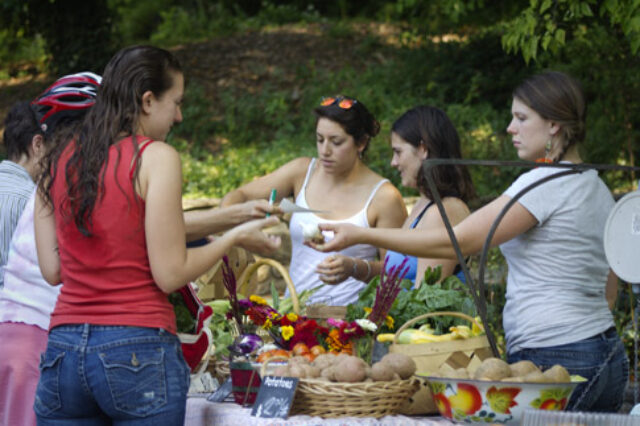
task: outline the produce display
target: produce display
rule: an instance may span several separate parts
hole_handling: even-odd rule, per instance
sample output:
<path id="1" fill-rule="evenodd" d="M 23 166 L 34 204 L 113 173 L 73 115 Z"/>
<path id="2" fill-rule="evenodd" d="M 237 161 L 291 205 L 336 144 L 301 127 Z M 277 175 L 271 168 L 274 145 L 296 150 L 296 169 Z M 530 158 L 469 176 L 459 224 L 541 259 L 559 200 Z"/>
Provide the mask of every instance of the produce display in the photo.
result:
<path id="1" fill-rule="evenodd" d="M 402 344 L 415 344 L 439 342 L 455 340 L 465 339 L 483 334 L 483 329 L 474 324 L 472 327 L 461 325 L 453 326 L 449 327 L 449 333 L 441 334 L 435 334 L 435 330 L 429 325 L 423 325 L 418 329 L 407 329 L 402 331 L 398 337 L 397 343 Z M 377 341 L 383 343 L 394 342 L 395 333 L 382 333 L 377 336 Z M 475 319 L 479 323 L 479 316 Z"/>
<path id="2" fill-rule="evenodd" d="M 564 383 L 584 381 L 580 376 L 571 376 L 567 370 L 561 365 L 555 365 L 544 371 L 530 361 L 525 360 L 510 364 L 498 358 L 491 357 L 484 360 L 475 370 L 471 371 L 466 368 L 461 368 L 455 369 L 444 363 L 437 372 L 428 374 L 435 377 L 466 379 L 493 381 L 512 382 L 541 383 Z"/>
<path id="3" fill-rule="evenodd" d="M 370 366 L 361 358 L 352 355 L 323 353 L 310 360 L 309 357 L 297 355 L 290 358 L 287 364 L 276 368 L 274 375 L 281 376 L 315 379 L 337 382 L 353 383 L 369 381 L 385 381 L 402 380 L 410 378 L 416 371 L 416 364 L 410 357 L 403 354 L 387 354 L 379 361 Z"/>
<path id="4" fill-rule="evenodd" d="M 532 408 L 540 410 L 564 410 L 576 386 L 585 379 L 579 376 L 570 376 L 567 370 L 559 364 L 543 371 L 531 361 L 522 361 L 510 364 L 498 358 L 487 358 L 475 369 L 470 371 L 465 368 L 455 369 L 444 363 L 436 373 L 424 374 L 432 393 L 432 397 L 438 410 L 442 416 L 452 420 L 464 422 L 519 425 L 525 409 Z"/>

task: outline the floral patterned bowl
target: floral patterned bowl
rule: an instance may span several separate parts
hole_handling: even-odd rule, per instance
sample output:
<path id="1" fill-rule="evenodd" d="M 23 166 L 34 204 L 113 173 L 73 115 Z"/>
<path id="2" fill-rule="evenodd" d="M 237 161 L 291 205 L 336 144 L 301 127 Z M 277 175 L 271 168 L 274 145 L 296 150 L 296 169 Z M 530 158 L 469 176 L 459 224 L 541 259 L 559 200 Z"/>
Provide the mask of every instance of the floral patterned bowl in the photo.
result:
<path id="1" fill-rule="evenodd" d="M 519 425 L 524 409 L 531 408 L 546 410 L 564 410 L 574 389 L 579 383 L 575 382 L 563 383 L 535 383 L 488 381 L 465 379 L 459 379 L 425 376 L 429 383 L 435 404 L 442 416 L 455 421 L 482 423 L 498 423 L 510 425 Z"/>

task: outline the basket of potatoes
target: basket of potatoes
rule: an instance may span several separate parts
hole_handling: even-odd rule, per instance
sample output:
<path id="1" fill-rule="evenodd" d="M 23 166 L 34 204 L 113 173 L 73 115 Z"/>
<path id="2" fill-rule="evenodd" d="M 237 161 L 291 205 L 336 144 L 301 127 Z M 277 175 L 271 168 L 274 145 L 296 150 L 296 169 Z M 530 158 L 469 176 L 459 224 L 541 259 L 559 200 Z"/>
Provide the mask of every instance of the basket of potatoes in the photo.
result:
<path id="1" fill-rule="evenodd" d="M 344 354 L 320 354 L 312 361 L 305 357 L 297 356 L 287 359 L 288 363 L 275 369 L 274 376 L 298 377 L 299 381 L 291 410 L 291 414 L 301 414 L 326 418 L 353 417 L 373 417 L 377 418 L 398 413 L 400 409 L 418 389 L 418 379 L 414 377 L 416 366 L 411 358 L 402 354 L 388 354 L 379 361 L 370 366 L 362 358 Z M 282 360 L 278 357 L 272 357 L 262 365 L 265 370 L 269 362 Z"/>
<path id="2" fill-rule="evenodd" d="M 585 379 L 570 376 L 567 370 L 559 364 L 543 371 L 530 361 L 520 361 L 509 365 L 500 358 L 491 357 L 486 359 L 476 368 L 454 368 L 447 364 L 442 365 L 437 372 L 429 374 L 426 378 L 433 394 L 433 399 L 441 415 L 451 420 L 478 423 L 497 423 L 509 425 L 519 425 L 525 409 L 554 410 L 564 410 L 575 387 Z"/>

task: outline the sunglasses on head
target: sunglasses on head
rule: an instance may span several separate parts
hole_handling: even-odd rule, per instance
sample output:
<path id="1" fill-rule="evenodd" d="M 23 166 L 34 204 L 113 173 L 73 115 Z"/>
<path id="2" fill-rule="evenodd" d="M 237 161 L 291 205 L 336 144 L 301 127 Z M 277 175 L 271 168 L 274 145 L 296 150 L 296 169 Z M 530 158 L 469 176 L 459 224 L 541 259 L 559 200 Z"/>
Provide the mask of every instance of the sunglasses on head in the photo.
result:
<path id="1" fill-rule="evenodd" d="M 329 106 L 336 104 L 342 109 L 347 110 L 353 107 L 357 102 L 357 100 L 349 98 L 341 97 L 323 97 L 320 105 L 324 107 Z"/>

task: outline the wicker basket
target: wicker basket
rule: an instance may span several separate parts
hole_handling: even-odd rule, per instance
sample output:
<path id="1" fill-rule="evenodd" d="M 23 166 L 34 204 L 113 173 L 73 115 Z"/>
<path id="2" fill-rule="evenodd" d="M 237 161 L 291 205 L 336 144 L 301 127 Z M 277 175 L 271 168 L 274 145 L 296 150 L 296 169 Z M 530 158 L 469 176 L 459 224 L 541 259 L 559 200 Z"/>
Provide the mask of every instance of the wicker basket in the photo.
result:
<path id="1" fill-rule="evenodd" d="M 218 379 L 219 383 L 221 384 L 229 378 L 230 374 L 230 366 L 228 360 L 216 358 L 210 362 L 207 369 L 214 377 Z"/>
<path id="2" fill-rule="evenodd" d="M 279 262 L 275 260 L 267 258 L 259 258 L 245 269 L 239 279 L 237 289 L 241 293 L 245 290 L 252 276 L 258 269 L 262 265 L 268 265 L 277 269 L 283 278 L 286 284 L 290 294 L 294 313 L 300 314 L 300 306 L 298 296 L 294 285 L 287 269 Z"/>
<path id="3" fill-rule="evenodd" d="M 454 368 L 458 368 L 480 363 L 484 359 L 493 356 L 488 341 L 485 335 L 458 340 L 418 344 L 398 344 L 397 339 L 402 332 L 416 322 L 430 317 L 443 316 L 452 316 L 464 319 L 473 324 L 478 325 L 473 318 L 465 314 L 457 312 L 444 311 L 442 312 L 432 312 L 418 316 L 408 321 L 396 331 L 393 344 L 389 347 L 389 353 L 402 353 L 411 357 L 416 363 L 418 373 L 434 373 L 445 363 Z M 431 391 L 425 379 L 419 378 L 420 389 L 411 399 L 411 403 L 402 408 L 401 413 L 410 415 L 438 413 Z"/>
<path id="4" fill-rule="evenodd" d="M 314 416 L 325 418 L 358 417 L 371 417 L 378 418 L 399 413 L 400 409 L 408 403 L 409 399 L 419 388 L 419 380 L 415 378 L 385 382 L 338 383 L 320 379 L 313 379 L 301 378 L 298 383 L 290 413 Z M 264 376 L 268 363 L 274 361 L 287 360 L 277 356 L 267 360 L 263 365 L 261 371 L 261 376 Z"/>
<path id="5" fill-rule="evenodd" d="M 301 414 L 326 418 L 353 417 L 372 417 L 377 418 L 397 414 L 419 387 L 419 381 L 415 378 L 385 382 L 336 383 L 318 379 L 300 379 L 291 410 L 291 414 Z"/>

